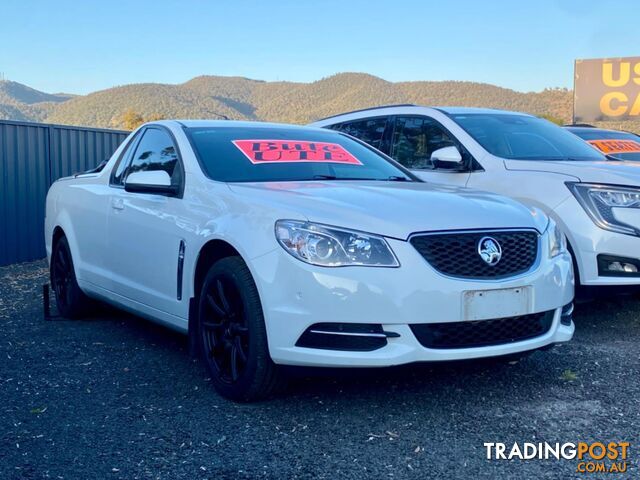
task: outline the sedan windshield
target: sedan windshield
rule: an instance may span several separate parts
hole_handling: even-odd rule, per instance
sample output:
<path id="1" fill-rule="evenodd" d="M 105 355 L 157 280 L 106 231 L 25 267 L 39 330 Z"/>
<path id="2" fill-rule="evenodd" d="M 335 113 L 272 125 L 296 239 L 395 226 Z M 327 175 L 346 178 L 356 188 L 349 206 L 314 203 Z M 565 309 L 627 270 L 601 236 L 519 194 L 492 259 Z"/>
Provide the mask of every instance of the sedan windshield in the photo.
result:
<path id="1" fill-rule="evenodd" d="M 456 122 L 491 154 L 502 158 L 522 160 L 605 160 L 605 157 L 596 150 L 566 130 L 548 121 L 535 117 L 517 114 L 486 114 L 454 114 L 450 117 Z"/>
<path id="2" fill-rule="evenodd" d="M 212 179 L 225 182 L 259 182 L 282 181 L 339 180 L 415 181 L 414 176 L 373 149 L 345 135 L 331 131 L 316 131 L 311 129 L 278 127 L 269 128 L 259 127 L 254 128 L 225 126 L 186 129 L 195 151 L 206 174 Z"/>

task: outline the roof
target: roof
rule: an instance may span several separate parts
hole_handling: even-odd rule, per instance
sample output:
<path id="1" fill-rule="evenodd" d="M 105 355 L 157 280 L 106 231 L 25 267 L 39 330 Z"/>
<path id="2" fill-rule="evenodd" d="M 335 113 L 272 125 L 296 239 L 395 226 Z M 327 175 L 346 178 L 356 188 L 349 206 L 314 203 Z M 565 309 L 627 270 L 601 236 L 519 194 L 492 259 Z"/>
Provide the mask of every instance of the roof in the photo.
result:
<path id="1" fill-rule="evenodd" d="M 525 113 L 513 111 L 504 110 L 487 108 L 471 107 L 432 107 L 434 108 L 448 114 L 454 115 L 463 114 L 502 114 L 506 115 L 513 114 L 531 116 Z"/>
<path id="2" fill-rule="evenodd" d="M 265 122 L 251 121 L 217 120 L 197 119 L 175 119 L 171 120 L 165 120 L 150 122 L 152 124 L 173 124 L 177 123 L 186 128 L 259 128 L 271 129 L 280 128 L 307 130 L 316 130 L 325 132 L 328 130 L 317 128 L 291 124 Z"/>
<path id="3" fill-rule="evenodd" d="M 316 120 L 321 121 L 325 120 L 344 115 L 365 112 L 373 110 L 385 109 L 389 108 L 408 107 L 421 107 L 417 105 L 413 104 L 391 104 L 387 105 L 377 106 L 344 112 L 326 117 Z"/>
<path id="4" fill-rule="evenodd" d="M 579 126 L 574 126 L 570 125 L 563 128 L 573 132 L 586 132 L 600 134 L 627 134 L 635 136 L 639 136 L 632 132 L 621 130 L 608 129 L 595 127 Z"/>
<path id="5" fill-rule="evenodd" d="M 529 116 L 529 114 L 496 109 L 468 107 L 433 107 L 410 104 L 394 104 L 390 105 L 379 106 L 345 112 L 320 119 L 313 122 L 322 122 L 339 117 L 355 114 L 363 114 L 368 112 L 374 114 L 378 111 L 390 109 L 401 109 L 408 112 L 414 111 L 425 113 L 424 110 L 438 110 L 446 114 L 452 115 L 463 114 L 510 114 L 525 115 Z M 357 115 L 357 118 L 361 118 L 361 115 Z"/>
<path id="6" fill-rule="evenodd" d="M 576 131 L 595 132 L 612 132 L 615 130 L 596 128 L 597 127 L 578 126 L 574 126 L 570 125 L 568 126 L 564 126 L 564 128 L 570 131 Z"/>

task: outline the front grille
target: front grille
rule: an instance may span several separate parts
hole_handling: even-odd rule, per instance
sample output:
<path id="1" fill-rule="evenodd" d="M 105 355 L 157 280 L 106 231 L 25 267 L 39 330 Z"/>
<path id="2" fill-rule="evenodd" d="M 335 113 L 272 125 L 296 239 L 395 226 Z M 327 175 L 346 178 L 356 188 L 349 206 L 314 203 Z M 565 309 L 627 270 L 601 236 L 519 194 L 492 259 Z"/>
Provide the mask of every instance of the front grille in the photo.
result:
<path id="1" fill-rule="evenodd" d="M 470 348 L 505 344 L 522 341 L 540 336 L 548 332 L 552 325 L 554 314 L 553 310 L 551 311 L 499 319 L 442 323 L 420 324 L 409 325 L 412 331 L 420 343 L 426 348 L 439 349 Z"/>
<path id="2" fill-rule="evenodd" d="M 421 234 L 412 236 L 410 242 L 429 264 L 439 272 L 454 277 L 481 279 L 497 279 L 516 275 L 528 271 L 535 263 L 538 253 L 538 234 L 533 231 L 482 231 L 480 232 L 463 232 L 440 234 Z M 496 265 L 489 265 L 482 258 L 478 252 L 478 244 L 482 238 L 489 236 L 500 244 L 502 251 L 502 257 Z"/>

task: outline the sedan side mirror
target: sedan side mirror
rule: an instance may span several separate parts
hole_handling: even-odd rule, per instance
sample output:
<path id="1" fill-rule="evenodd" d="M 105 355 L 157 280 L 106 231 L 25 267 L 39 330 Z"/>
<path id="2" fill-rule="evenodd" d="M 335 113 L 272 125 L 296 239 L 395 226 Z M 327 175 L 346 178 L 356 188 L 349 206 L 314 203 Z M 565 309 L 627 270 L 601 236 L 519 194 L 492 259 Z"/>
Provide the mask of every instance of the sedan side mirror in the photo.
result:
<path id="1" fill-rule="evenodd" d="M 146 193 L 164 195 L 176 195 L 180 192 L 178 186 L 171 184 L 171 178 L 167 172 L 163 170 L 157 171 L 143 171 L 133 172 L 126 177 L 125 184 L 125 191 L 133 193 Z"/>
<path id="2" fill-rule="evenodd" d="M 437 168 L 452 170 L 460 170 L 463 165 L 462 157 L 457 147 L 453 146 L 441 148 L 432 153 L 431 158 L 433 165 Z"/>

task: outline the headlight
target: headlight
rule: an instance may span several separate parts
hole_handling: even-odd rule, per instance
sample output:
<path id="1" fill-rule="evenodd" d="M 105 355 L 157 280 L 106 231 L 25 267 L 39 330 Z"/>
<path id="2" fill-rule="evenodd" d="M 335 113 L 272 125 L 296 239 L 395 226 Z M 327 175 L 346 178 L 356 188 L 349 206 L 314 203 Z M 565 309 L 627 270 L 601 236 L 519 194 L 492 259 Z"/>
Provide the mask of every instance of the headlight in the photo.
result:
<path id="1" fill-rule="evenodd" d="M 548 240 L 550 258 L 555 257 L 567 251 L 567 241 L 565 235 L 561 232 L 556 223 L 553 219 L 549 218 L 549 224 L 546 231 Z"/>
<path id="2" fill-rule="evenodd" d="M 356 266 L 398 267 L 399 263 L 385 240 L 381 237 L 360 232 L 299 221 L 287 220 L 278 220 L 275 226 L 276 237 L 281 246 L 289 253 L 300 260 L 310 264 L 328 267 Z"/>
<path id="3" fill-rule="evenodd" d="M 566 184 L 596 225 L 603 229 L 620 233 L 632 235 L 639 235 L 639 233 L 635 228 L 616 219 L 613 212 L 613 208 L 640 208 L 640 189 L 593 184 L 579 183 L 568 183 Z"/>

